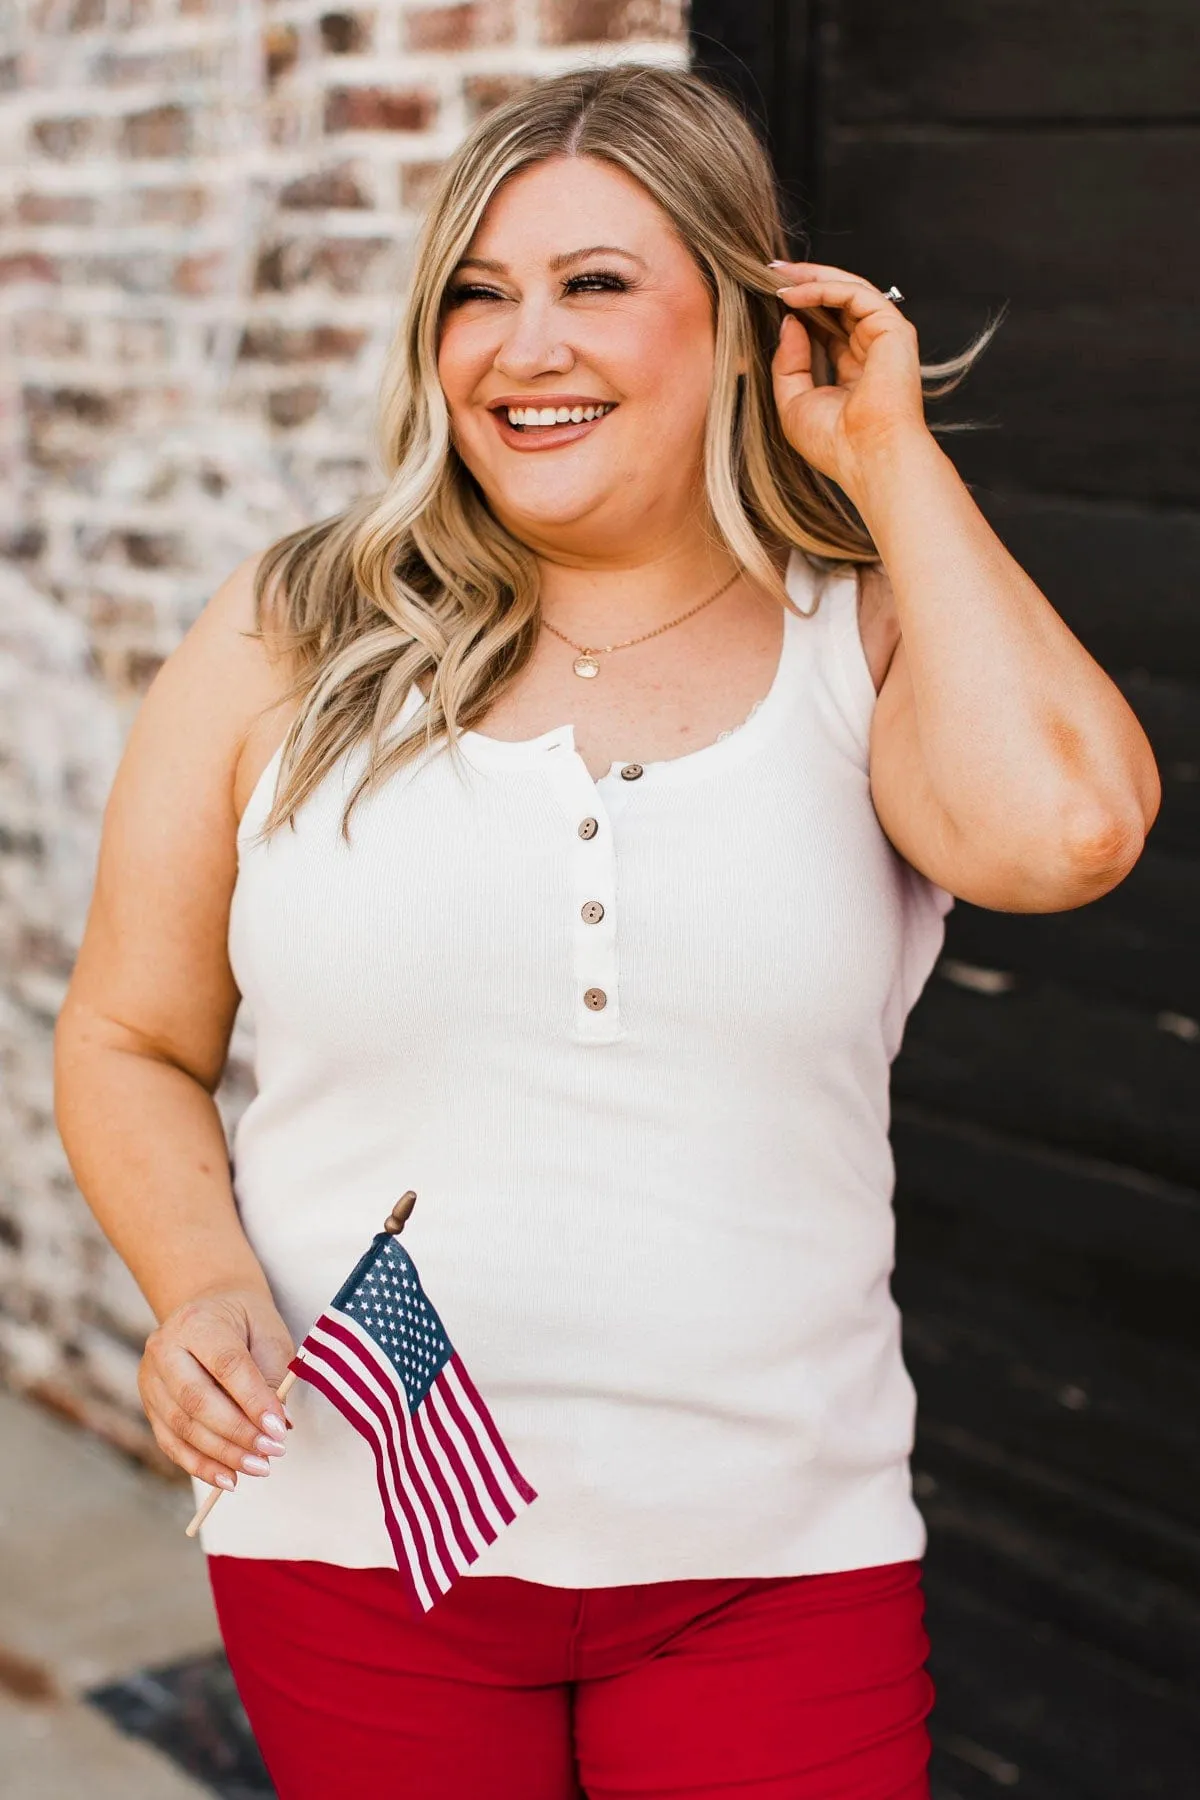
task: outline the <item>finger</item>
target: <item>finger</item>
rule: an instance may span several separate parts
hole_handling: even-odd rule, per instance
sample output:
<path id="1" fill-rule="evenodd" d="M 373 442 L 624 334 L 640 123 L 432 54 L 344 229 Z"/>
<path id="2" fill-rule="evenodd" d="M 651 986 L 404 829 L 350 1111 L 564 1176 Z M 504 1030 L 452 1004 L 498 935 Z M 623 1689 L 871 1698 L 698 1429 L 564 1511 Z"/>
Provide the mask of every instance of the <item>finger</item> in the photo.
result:
<path id="1" fill-rule="evenodd" d="M 283 1442 L 285 1431 L 276 1398 L 274 1412 L 264 1412 L 260 1421 L 253 1420 L 221 1384 L 204 1358 L 222 1364 L 222 1350 L 230 1350 L 229 1334 L 222 1331 L 218 1345 L 188 1347 L 172 1342 L 157 1346 L 149 1361 L 149 1376 L 159 1378 L 173 1401 L 189 1418 L 223 1437 L 249 1446 L 261 1432 Z M 247 1351 L 233 1340 L 240 1358 L 248 1360 Z"/>
<path id="2" fill-rule="evenodd" d="M 811 339 L 801 323 L 791 315 L 786 315 L 781 327 L 779 341 L 772 363 L 772 373 L 778 383 L 785 384 L 789 395 L 807 392 L 814 387 L 813 348 Z"/>
<path id="3" fill-rule="evenodd" d="M 177 1437 L 159 1420 L 151 1419 L 155 1439 L 161 1450 L 179 1467 L 209 1484 L 231 1492 L 237 1487 L 238 1475 L 218 1460 L 205 1456 L 187 1441 Z"/>
<path id="4" fill-rule="evenodd" d="M 228 1435 L 201 1419 L 190 1415 L 156 1375 L 145 1382 L 142 1397 L 148 1416 L 162 1424 L 173 1437 L 188 1443 L 202 1454 L 220 1462 L 228 1468 L 259 1476 L 270 1468 L 270 1459 L 284 1454 L 285 1444 L 263 1433 L 255 1434 L 238 1410 L 226 1402 L 236 1423 L 233 1433 Z"/>
<path id="5" fill-rule="evenodd" d="M 808 307 L 822 305 L 835 307 L 858 322 L 876 314 L 891 315 L 900 320 L 904 318 L 894 303 L 869 284 L 856 280 L 813 279 L 788 284 L 778 289 L 776 294 L 789 306 Z"/>
<path id="6" fill-rule="evenodd" d="M 851 386 L 861 378 L 863 371 L 863 360 L 851 347 L 849 343 L 840 343 L 832 345 L 829 351 L 838 384 L 845 387 Z"/>
<path id="7" fill-rule="evenodd" d="M 279 1437 L 283 1437 L 280 1403 L 276 1393 L 251 1355 L 245 1343 L 225 1322 L 200 1313 L 191 1321 L 180 1319 L 188 1328 L 187 1344 L 189 1352 L 235 1402 L 255 1426 Z"/>
<path id="8" fill-rule="evenodd" d="M 220 1437 L 249 1450 L 263 1432 L 216 1383 L 188 1350 L 180 1346 L 167 1346 L 148 1367 L 143 1397 L 145 1404 L 152 1404 L 158 1393 L 165 1393 L 170 1404 Z M 282 1440 L 282 1432 L 266 1434 Z"/>
<path id="9" fill-rule="evenodd" d="M 883 293 L 878 287 L 859 274 L 836 266 L 802 261 L 800 262 L 779 262 L 768 265 L 783 272 L 786 277 L 794 275 L 799 279 L 808 280 L 812 279 L 849 281 L 869 287 L 877 292 Z"/>

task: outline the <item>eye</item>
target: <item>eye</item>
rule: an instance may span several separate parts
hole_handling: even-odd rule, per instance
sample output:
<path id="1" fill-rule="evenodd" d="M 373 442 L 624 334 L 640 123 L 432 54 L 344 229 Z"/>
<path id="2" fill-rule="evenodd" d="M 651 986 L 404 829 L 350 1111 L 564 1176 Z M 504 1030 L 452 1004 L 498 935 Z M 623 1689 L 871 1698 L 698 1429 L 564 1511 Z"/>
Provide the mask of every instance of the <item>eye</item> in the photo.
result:
<path id="1" fill-rule="evenodd" d="M 612 272 L 593 271 L 569 278 L 564 285 L 568 290 L 578 287 L 582 288 L 582 284 L 599 284 L 582 291 L 605 291 L 626 292 L 630 284 L 621 276 Z"/>
<path id="2" fill-rule="evenodd" d="M 614 271 L 590 271 L 567 278 L 563 284 L 565 292 L 626 292 L 631 284 L 627 279 Z M 497 291 L 480 284 L 465 283 L 449 287 L 446 292 L 446 306 L 457 306 L 469 301 L 504 298 Z"/>

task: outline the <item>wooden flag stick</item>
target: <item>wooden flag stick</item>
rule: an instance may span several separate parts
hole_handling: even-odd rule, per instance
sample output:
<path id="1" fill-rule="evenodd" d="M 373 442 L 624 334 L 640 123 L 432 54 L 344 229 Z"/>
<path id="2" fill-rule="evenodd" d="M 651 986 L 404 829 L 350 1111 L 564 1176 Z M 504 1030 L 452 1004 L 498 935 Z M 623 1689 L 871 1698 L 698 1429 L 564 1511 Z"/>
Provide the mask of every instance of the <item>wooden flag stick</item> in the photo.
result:
<path id="1" fill-rule="evenodd" d="M 231 1491 L 214 1485 L 211 1492 L 202 1503 L 185 1529 L 185 1534 L 190 1538 L 195 1537 L 204 1522 L 223 1493 Z M 288 1370 L 276 1392 L 276 1397 L 283 1401 L 297 1378 L 294 1371 Z"/>
<path id="2" fill-rule="evenodd" d="M 395 1204 L 383 1228 L 390 1235 L 397 1235 L 402 1231 L 417 1199 L 415 1191 L 407 1190 Z M 202 1503 L 185 1529 L 185 1535 L 194 1538 L 222 1495 L 229 1490 L 214 1485 L 211 1492 Z M 276 1392 L 276 1397 L 283 1401 L 297 1378 L 296 1371 L 289 1369 Z"/>

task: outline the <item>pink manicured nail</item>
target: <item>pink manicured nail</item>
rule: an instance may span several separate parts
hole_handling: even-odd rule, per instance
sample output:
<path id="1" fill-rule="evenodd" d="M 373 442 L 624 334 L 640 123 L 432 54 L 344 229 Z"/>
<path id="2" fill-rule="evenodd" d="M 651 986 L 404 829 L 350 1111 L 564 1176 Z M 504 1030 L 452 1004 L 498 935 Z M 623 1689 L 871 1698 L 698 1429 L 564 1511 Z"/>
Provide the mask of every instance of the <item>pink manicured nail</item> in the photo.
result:
<path id="1" fill-rule="evenodd" d="M 262 1415 L 260 1422 L 266 1432 L 278 1439 L 283 1439 L 287 1428 L 284 1420 L 274 1413 L 269 1412 Z"/>
<path id="2" fill-rule="evenodd" d="M 268 1436 L 259 1436 L 255 1441 L 256 1450 L 267 1456 L 273 1455 L 282 1455 L 286 1449 L 286 1444 Z"/>
<path id="3" fill-rule="evenodd" d="M 220 1473 L 215 1476 L 214 1481 L 216 1485 L 225 1490 L 234 1490 L 236 1486 L 235 1478 L 231 1474 L 225 1473 Z"/>
<path id="4" fill-rule="evenodd" d="M 242 1460 L 241 1467 L 249 1474 L 259 1476 L 270 1473 L 271 1464 L 266 1458 L 252 1455 L 245 1455 Z"/>

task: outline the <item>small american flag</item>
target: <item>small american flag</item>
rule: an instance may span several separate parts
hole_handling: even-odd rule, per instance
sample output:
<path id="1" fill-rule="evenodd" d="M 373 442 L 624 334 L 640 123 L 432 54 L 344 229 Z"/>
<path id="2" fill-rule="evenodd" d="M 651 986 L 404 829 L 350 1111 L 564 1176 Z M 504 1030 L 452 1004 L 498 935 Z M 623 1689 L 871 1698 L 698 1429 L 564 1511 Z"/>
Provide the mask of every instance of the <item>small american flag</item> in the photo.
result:
<path id="1" fill-rule="evenodd" d="M 398 1568 L 411 1601 L 425 1613 L 537 1494 L 516 1467 L 492 1418 L 423 1289 L 413 1261 L 394 1236 L 381 1232 L 301 1343 L 288 1367 L 327 1397 L 372 1447 L 383 1509 Z"/>

